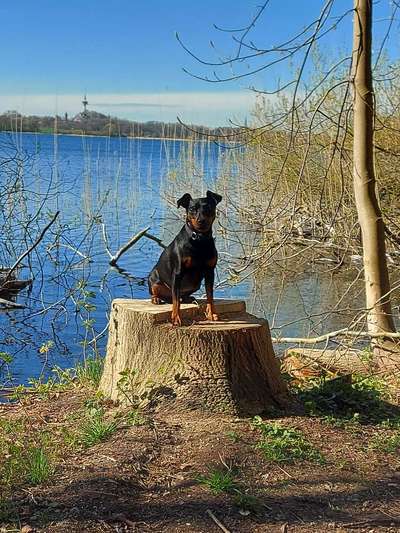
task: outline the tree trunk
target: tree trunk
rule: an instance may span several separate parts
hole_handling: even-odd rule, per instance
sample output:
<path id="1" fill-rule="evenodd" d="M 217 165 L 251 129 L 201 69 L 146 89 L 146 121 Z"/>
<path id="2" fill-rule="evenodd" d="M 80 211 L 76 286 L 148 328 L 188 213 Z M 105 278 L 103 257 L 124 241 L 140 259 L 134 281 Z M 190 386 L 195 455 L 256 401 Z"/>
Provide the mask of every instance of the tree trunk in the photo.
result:
<path id="1" fill-rule="evenodd" d="M 171 305 L 154 306 L 147 300 L 128 300 L 118 299 L 113 301 L 106 358 L 100 389 L 106 396 L 124 403 L 146 401 L 153 403 L 169 400 L 176 407 L 205 409 L 233 414 L 248 415 L 260 414 L 270 407 L 285 407 L 289 402 L 286 384 L 281 378 L 278 361 L 274 355 L 268 323 L 245 312 L 244 302 L 216 300 L 216 310 L 221 319 L 217 322 L 204 321 L 204 305 L 182 304 L 182 318 L 185 325 L 177 328 L 170 325 Z"/>
<path id="2" fill-rule="evenodd" d="M 372 0 L 354 0 L 354 31 L 352 73 L 354 88 L 354 119 L 353 172 L 355 199 L 362 236 L 363 255 L 365 282 L 368 331 L 372 332 L 395 331 L 390 302 L 390 285 L 386 257 L 385 237 L 384 224 L 378 201 L 374 165 L 373 135 L 374 129 L 374 100 L 372 78 L 371 61 L 372 19 Z"/>

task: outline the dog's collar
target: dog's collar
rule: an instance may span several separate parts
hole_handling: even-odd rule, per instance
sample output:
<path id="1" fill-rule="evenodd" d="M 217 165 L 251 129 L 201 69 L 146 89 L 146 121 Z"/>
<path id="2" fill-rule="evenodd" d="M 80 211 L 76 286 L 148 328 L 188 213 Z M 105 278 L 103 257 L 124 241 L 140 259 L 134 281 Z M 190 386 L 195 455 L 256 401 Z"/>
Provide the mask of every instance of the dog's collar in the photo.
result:
<path id="1" fill-rule="evenodd" d="M 208 232 L 204 234 L 205 233 L 201 233 L 194 231 L 186 222 L 185 227 L 186 231 L 188 234 L 191 240 L 199 242 L 200 241 L 205 241 L 213 239 L 212 231 L 211 230 Z"/>

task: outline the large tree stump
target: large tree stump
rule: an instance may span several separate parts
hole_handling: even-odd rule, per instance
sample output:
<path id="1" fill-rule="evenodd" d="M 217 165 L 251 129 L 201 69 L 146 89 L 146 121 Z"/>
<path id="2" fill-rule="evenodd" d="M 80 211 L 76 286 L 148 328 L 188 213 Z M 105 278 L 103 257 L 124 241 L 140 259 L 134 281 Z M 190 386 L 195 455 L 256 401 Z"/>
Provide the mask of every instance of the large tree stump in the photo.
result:
<path id="1" fill-rule="evenodd" d="M 272 407 L 284 407 L 288 402 L 287 386 L 281 377 L 278 360 L 274 356 L 268 322 L 247 313 L 243 301 L 216 300 L 216 310 L 221 319 L 217 322 L 204 321 L 204 304 L 181 304 L 183 327 L 173 327 L 170 323 L 171 305 L 156 306 L 145 300 L 115 299 L 112 304 L 107 351 L 100 389 L 106 396 L 125 403 L 129 396 L 124 388 L 129 380 L 129 375 L 134 376 L 132 382 L 139 397 L 150 391 L 148 397 L 164 395 L 177 405 L 189 408 L 204 408 L 215 411 L 251 415 L 258 414 Z"/>

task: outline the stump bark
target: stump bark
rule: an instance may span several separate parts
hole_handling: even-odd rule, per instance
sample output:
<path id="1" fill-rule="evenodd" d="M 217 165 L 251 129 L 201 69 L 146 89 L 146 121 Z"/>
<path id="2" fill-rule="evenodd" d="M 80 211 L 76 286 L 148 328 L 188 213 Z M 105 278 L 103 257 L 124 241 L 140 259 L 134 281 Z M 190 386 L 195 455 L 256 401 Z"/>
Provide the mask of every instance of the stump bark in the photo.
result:
<path id="1" fill-rule="evenodd" d="M 280 375 L 279 363 L 274 354 L 268 322 L 246 312 L 245 305 L 243 301 L 216 300 L 216 310 L 220 318 L 218 322 L 204 321 L 205 303 L 181 305 L 183 327 L 172 327 L 170 323 L 171 305 L 154 306 L 149 300 L 115 299 L 112 304 L 107 351 L 100 389 L 106 396 L 126 404 L 128 395 L 124 389 L 129 381 L 126 376 L 134 376 L 135 393 L 139 397 L 166 399 L 186 408 L 203 408 L 214 411 L 245 415 L 259 414 L 271 407 L 284 408 L 288 403 L 288 390 Z"/>

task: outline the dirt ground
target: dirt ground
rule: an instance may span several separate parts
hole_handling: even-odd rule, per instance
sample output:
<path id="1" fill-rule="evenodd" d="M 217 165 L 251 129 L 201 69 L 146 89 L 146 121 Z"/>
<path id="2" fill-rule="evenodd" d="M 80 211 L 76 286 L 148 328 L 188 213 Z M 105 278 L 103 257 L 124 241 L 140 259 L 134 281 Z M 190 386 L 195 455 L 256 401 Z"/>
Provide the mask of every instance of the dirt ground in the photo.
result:
<path id="1" fill-rule="evenodd" d="M 398 453 L 386 453 L 369 447 L 373 429 L 367 425 L 338 427 L 316 417 L 298 416 L 275 419 L 283 425 L 300 430 L 326 457 L 324 465 L 299 460 L 289 464 L 268 461 L 255 445 L 260 436 L 249 420 L 197 412 L 175 413 L 160 410 L 150 415 L 144 425 L 123 425 L 107 440 L 87 448 L 64 446 L 61 441 L 62 429 L 73 413 L 79 413 L 88 396 L 85 391 L 71 390 L 46 399 L 33 398 L 20 404 L 0 407 L 1 419 L 28 418 L 31 431 L 45 430 L 60 438 L 60 451 L 53 474 L 46 482 L 35 486 L 22 482 L 11 491 L 3 490 L 2 502 L 10 511 L 9 518 L 3 518 L 1 532 L 13 531 L 53 533 L 110 532 L 225 532 L 237 533 L 286 532 L 295 533 L 335 531 L 390 532 L 400 531 L 400 457 Z M 241 504 L 232 492 L 216 494 L 198 480 L 200 475 L 206 476 L 216 470 L 233 472 L 240 494 L 252 502 L 249 506 Z M 106 407 L 111 414 L 116 408 L 110 405 Z"/>

